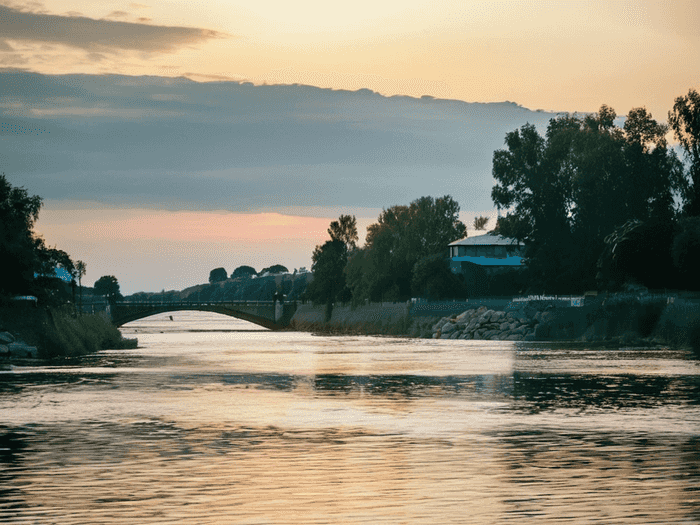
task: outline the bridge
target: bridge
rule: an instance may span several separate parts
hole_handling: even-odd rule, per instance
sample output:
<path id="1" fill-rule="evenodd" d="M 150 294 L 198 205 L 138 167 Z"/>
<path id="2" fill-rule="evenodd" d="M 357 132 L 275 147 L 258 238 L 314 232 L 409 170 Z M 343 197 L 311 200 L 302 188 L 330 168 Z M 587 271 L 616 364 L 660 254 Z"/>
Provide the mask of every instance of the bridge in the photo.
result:
<path id="1" fill-rule="evenodd" d="M 120 302 L 110 305 L 107 309 L 112 321 L 117 327 L 129 322 L 156 314 L 183 310 L 213 312 L 245 320 L 272 330 L 280 330 L 288 327 L 297 307 L 296 302 L 290 303 L 284 303 L 273 301 L 237 301 L 215 302 L 165 302 L 161 303 L 145 302 Z"/>

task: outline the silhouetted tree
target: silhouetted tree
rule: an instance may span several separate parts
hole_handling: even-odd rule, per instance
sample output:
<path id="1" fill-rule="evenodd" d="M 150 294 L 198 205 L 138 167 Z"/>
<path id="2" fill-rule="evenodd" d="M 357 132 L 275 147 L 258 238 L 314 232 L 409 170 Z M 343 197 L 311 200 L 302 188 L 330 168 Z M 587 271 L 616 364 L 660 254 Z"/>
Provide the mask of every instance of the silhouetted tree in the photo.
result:
<path id="1" fill-rule="evenodd" d="M 565 115 L 550 121 L 545 138 L 530 124 L 506 135 L 506 149 L 494 152 L 493 175 L 497 182 L 492 191 L 492 199 L 499 208 L 509 212 L 498 221 L 499 233 L 524 241 L 530 282 L 533 289 L 557 293 L 580 291 L 595 287 L 598 261 L 605 248 L 604 238 L 629 220 L 648 221 L 652 224 L 672 223 L 674 212 L 674 196 L 680 192 L 681 167 L 676 155 L 667 145 L 664 136 L 667 128 L 655 122 L 644 108 L 632 109 L 623 130 L 615 126 L 615 111 L 603 105 L 598 113 L 584 117 Z"/>
<path id="2" fill-rule="evenodd" d="M 99 278 L 94 285 L 94 290 L 95 294 L 105 297 L 110 303 L 114 303 L 121 298 L 120 289 L 116 276 L 108 275 Z"/>
<path id="3" fill-rule="evenodd" d="M 3 269 L 0 273 L 0 292 L 9 293 L 29 293 L 38 264 L 36 253 L 40 242 L 33 234 L 34 223 L 37 219 L 42 202 L 41 198 L 37 196 L 30 196 L 24 188 L 13 187 L 2 173 L 0 177 L 0 251 Z"/>
<path id="4" fill-rule="evenodd" d="M 345 287 L 345 278 L 344 271 L 347 260 L 347 249 L 345 244 L 338 239 L 327 241 L 322 245 L 315 248 L 312 257 L 312 269 L 315 279 L 308 285 L 307 294 L 313 300 L 326 304 L 326 321 L 330 320 L 333 303 Z"/>
<path id="5" fill-rule="evenodd" d="M 700 215 L 700 94 L 694 89 L 690 89 L 687 95 L 676 98 L 673 109 L 668 113 L 669 123 L 674 132 L 675 136 L 683 148 L 690 164 L 689 171 L 690 182 L 686 188 L 685 203 L 685 210 L 689 215 L 696 216 Z"/>
<path id="6" fill-rule="evenodd" d="M 356 244 L 359 238 L 358 236 L 357 225 L 355 216 L 345 215 L 340 215 L 338 221 L 332 221 L 328 230 L 331 240 L 338 240 L 344 243 L 348 252 L 356 248 Z"/>
<path id="7" fill-rule="evenodd" d="M 235 269 L 231 275 L 231 279 L 242 277 L 249 277 L 253 275 L 257 275 L 256 271 L 253 267 L 244 265 Z"/>
<path id="8" fill-rule="evenodd" d="M 679 222 L 677 235 L 673 241 L 672 254 L 674 265 L 678 271 L 683 289 L 700 290 L 700 272 L 698 272 L 698 262 L 700 259 L 700 217 L 686 217 Z"/>
<path id="9" fill-rule="evenodd" d="M 480 216 L 474 218 L 473 226 L 475 230 L 485 230 L 487 224 L 489 220 L 489 218 L 485 216 Z"/>
<path id="10" fill-rule="evenodd" d="M 441 254 L 435 254 L 420 259 L 414 266 L 411 286 L 414 297 L 420 297 L 432 300 L 449 299 L 466 296 L 466 291 L 463 282 L 450 270 L 448 260 Z"/>
<path id="11" fill-rule="evenodd" d="M 277 264 L 270 267 L 264 268 L 261 270 L 259 274 L 262 275 L 267 272 L 271 274 L 288 273 L 288 269 L 284 266 L 279 264 Z"/>
<path id="12" fill-rule="evenodd" d="M 382 211 L 376 223 L 369 226 L 364 248 L 350 257 L 347 270 L 348 284 L 355 302 L 367 299 L 374 301 L 385 300 L 404 300 L 411 297 L 411 286 L 413 270 L 416 262 L 424 257 L 437 254 L 447 257 L 447 244 L 466 236 L 466 226 L 458 219 L 459 205 L 450 195 L 441 198 L 421 197 L 407 205 L 393 206 Z"/>
<path id="13" fill-rule="evenodd" d="M 226 281 L 227 277 L 227 271 L 223 267 L 211 269 L 209 276 L 209 283 L 212 283 Z"/>

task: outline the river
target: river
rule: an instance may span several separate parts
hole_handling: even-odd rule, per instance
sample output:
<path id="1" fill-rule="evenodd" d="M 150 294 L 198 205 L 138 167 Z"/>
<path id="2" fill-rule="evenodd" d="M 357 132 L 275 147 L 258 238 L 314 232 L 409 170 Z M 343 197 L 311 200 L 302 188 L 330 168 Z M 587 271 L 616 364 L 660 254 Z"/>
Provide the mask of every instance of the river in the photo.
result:
<path id="1" fill-rule="evenodd" d="M 105 352 L 56 365 L 0 371 L 0 522 L 30 524 L 345 524 L 368 523 L 427 524 L 566 523 L 643 524 L 700 523 L 700 363 L 685 351 L 637 348 L 594 350 L 578 345 L 320 336 L 304 333 L 273 333 L 237 320 L 213 314 L 178 312 L 132 322 L 121 329 L 127 337 L 139 337 L 139 349 Z"/>

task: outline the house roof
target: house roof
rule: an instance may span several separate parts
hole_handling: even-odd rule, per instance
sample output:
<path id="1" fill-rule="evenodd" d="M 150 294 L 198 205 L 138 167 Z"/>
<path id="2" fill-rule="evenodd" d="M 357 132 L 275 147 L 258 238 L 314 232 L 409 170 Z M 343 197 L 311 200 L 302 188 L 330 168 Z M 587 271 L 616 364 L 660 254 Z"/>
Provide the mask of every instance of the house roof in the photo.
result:
<path id="1" fill-rule="evenodd" d="M 450 243 L 449 246 L 483 246 L 490 245 L 517 246 L 521 244 L 515 239 L 509 238 L 496 234 L 489 233 L 487 234 L 466 238 Z"/>

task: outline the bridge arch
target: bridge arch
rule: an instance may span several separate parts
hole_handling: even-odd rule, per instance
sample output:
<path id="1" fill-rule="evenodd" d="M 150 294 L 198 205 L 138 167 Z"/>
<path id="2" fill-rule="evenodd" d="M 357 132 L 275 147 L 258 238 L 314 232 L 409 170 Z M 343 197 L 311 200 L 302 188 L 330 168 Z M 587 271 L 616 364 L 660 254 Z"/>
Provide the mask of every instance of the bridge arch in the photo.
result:
<path id="1" fill-rule="evenodd" d="M 271 330 L 280 330 L 288 327 L 297 305 L 291 304 L 277 304 L 271 301 L 267 302 L 260 301 L 256 302 L 199 303 L 165 303 L 161 304 L 147 303 L 118 303 L 110 306 L 110 316 L 114 325 L 121 326 L 126 323 L 157 314 L 178 311 L 201 311 L 218 313 L 250 322 Z"/>

